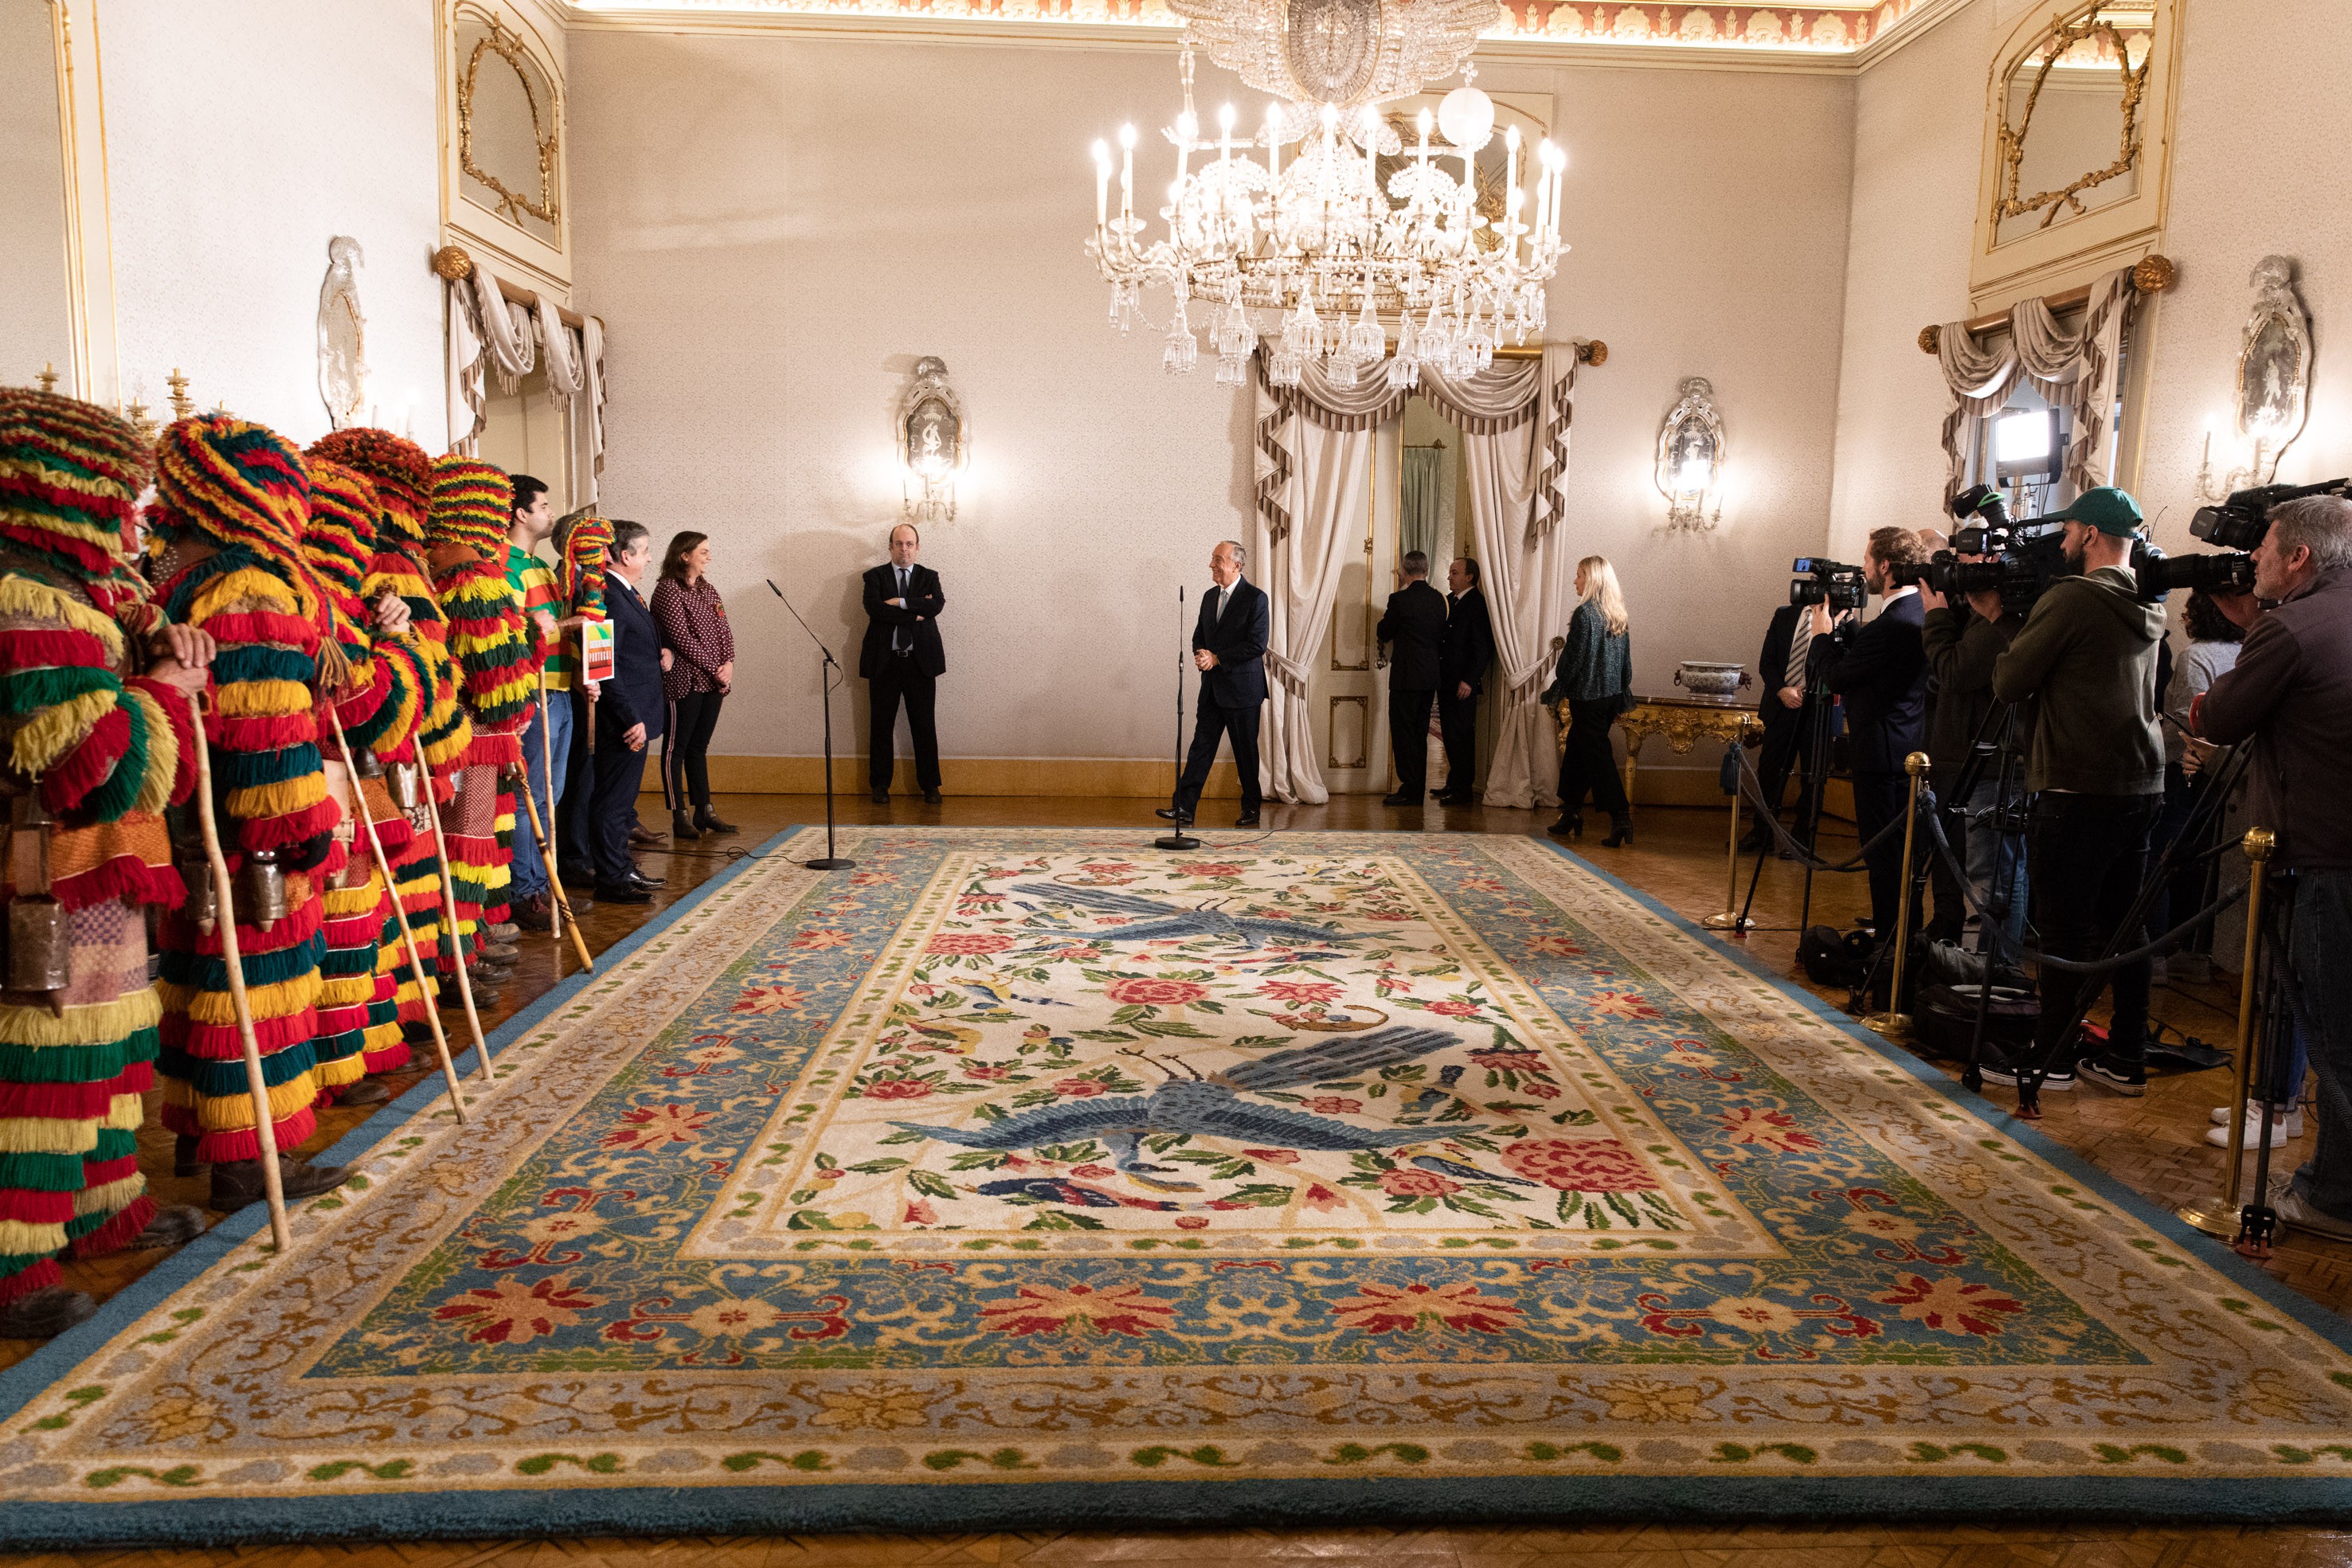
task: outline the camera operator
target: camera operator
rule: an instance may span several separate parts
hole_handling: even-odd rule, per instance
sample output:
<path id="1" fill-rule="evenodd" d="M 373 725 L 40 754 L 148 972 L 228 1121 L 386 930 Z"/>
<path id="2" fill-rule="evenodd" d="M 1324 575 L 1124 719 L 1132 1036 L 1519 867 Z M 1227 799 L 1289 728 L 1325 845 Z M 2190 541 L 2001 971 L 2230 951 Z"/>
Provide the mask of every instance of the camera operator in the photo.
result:
<path id="1" fill-rule="evenodd" d="M 2278 835 L 2273 868 L 2292 871 L 2291 934 L 2287 958 L 2298 1040 L 2307 1049 L 2319 1082 L 2319 1124 L 2315 1156 L 2296 1172 L 2276 1211 L 2291 1226 L 2339 1239 L 2352 1239 L 2352 818 L 2342 800 L 2352 773 L 2352 503 L 2332 496 L 2284 501 L 2269 511 L 2267 529 L 2253 553 L 2256 598 L 2277 602 L 2249 629 L 2232 668 L 2219 676 L 2192 711 L 2200 735 L 2216 745 L 2253 744 L 2249 777 L 2251 820 Z"/>
<path id="2" fill-rule="evenodd" d="M 1917 580 L 1927 559 L 1916 533 L 1891 526 L 1872 531 L 1863 566 L 1866 587 L 1883 599 L 1878 616 L 1856 629 L 1851 624 L 1834 632 L 1826 603 L 1811 608 L 1811 632 L 1816 639 L 1837 639 L 1839 653 L 1826 674 L 1826 685 L 1843 697 L 1846 713 L 1857 831 L 1865 844 L 1905 810 L 1908 788 L 1904 760 L 1921 742 L 1927 672 Z M 1903 853 L 1901 834 L 1894 833 L 1868 853 L 1867 863 L 1873 906 L 1868 926 L 1883 938 L 1894 933 L 1898 915 Z"/>
<path id="3" fill-rule="evenodd" d="M 1790 772 L 1801 770 L 1801 780 L 1794 837 L 1810 851 L 1810 835 L 1818 819 L 1817 802 L 1824 782 L 1822 758 L 1807 754 L 1806 744 L 1835 711 L 1826 695 L 1818 699 L 1830 712 L 1816 708 L 1816 682 L 1833 649 L 1828 643 L 1814 643 L 1810 611 L 1792 604 L 1778 607 L 1768 627 L 1758 665 L 1766 689 L 1758 705 L 1763 739 L 1756 770 L 1763 801 L 1776 819 Z M 1740 845 L 1744 852 L 1759 853 L 1771 850 L 1776 840 L 1769 821 L 1759 818 Z"/>
<path id="4" fill-rule="evenodd" d="M 1982 768 L 1964 799 L 1946 798 L 1961 778 L 1975 740 L 1996 706 L 1992 690 L 1993 668 L 2022 624 L 2022 618 L 2008 607 L 1999 589 L 1972 591 L 1957 606 L 1924 581 L 1919 594 L 1925 608 L 1923 638 L 1930 677 L 1938 693 L 1927 728 L 1932 779 L 1938 791 L 1947 837 L 1960 854 L 1978 904 L 1989 907 L 1996 883 L 2006 883 L 2008 902 L 2004 930 L 2021 938 L 2025 922 L 2025 867 L 2013 852 L 2001 865 L 2003 841 L 1986 816 L 1998 803 L 2001 782 L 1996 768 Z M 1968 911 L 1956 882 L 1938 856 L 1933 863 L 1937 913 L 1928 936 L 1949 942 L 1978 936 L 1976 917 Z M 1996 559 L 1979 552 L 1957 555 L 1961 563 L 1979 563 Z M 1968 945 L 1980 952 L 1987 946 L 1979 937 Z"/>
<path id="5" fill-rule="evenodd" d="M 2059 578 L 2044 591 L 1993 669 L 1993 695 L 2003 702 L 2037 701 L 2025 787 L 2035 795 L 2028 832 L 2028 860 L 2037 926 L 2045 954 L 2078 961 L 2095 958 L 2111 939 L 2117 952 L 2143 946 L 2145 928 L 2122 930 L 2147 872 L 2150 831 L 2161 810 L 2164 766 L 2154 698 L 2155 661 L 2165 625 L 2163 604 L 2141 601 L 2129 561 L 2143 516 L 2136 501 L 2119 488 L 2093 487 L 2043 521 L 2063 521 L 2063 559 L 2083 575 Z M 2106 1049 L 2080 1063 L 2080 1074 L 2124 1095 L 2143 1095 L 2151 963 L 2144 957 L 2112 972 L 2114 1006 Z M 2089 982 L 2094 997 L 2100 981 L 2043 966 L 2036 1046 L 2051 1089 L 2073 1088 L 2074 1040 L 2065 1036 Z"/>

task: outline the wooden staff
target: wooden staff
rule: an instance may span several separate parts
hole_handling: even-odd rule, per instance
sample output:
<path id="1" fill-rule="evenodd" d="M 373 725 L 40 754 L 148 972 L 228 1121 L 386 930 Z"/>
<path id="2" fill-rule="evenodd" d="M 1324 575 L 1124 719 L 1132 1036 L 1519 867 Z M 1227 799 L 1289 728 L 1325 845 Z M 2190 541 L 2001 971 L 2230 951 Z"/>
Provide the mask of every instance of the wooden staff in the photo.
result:
<path id="1" fill-rule="evenodd" d="M 429 983 L 417 942 L 402 907 L 396 877 L 377 831 L 338 715 L 330 702 L 328 712 L 347 773 L 351 778 L 358 814 L 375 864 L 383 877 L 411 967 L 425 1001 L 425 1012 L 436 1051 L 457 1118 L 461 1124 L 467 1121 L 466 1107 L 454 1063 L 437 1013 L 435 997 L 425 988 Z"/>
<path id="2" fill-rule="evenodd" d="M 539 821 L 534 805 L 531 816 L 534 834 L 541 850 L 542 867 L 551 884 L 551 937 L 560 953 L 563 926 L 570 911 L 562 894 L 555 861 Z M 550 817 L 557 807 L 552 786 L 551 747 L 551 714 L 543 663 L 539 673 L 542 761 L 542 777 L 550 788 Z M 526 764 L 523 792 L 528 800 L 531 796 Z M 581 949 L 583 965 L 588 963 L 584 948 Z"/>
<path id="3" fill-rule="evenodd" d="M 188 695 L 194 716 L 194 729 L 198 777 L 196 816 L 216 892 L 216 921 L 256 1120 L 256 1134 L 273 1240 L 280 1255 L 289 1249 L 291 1242 L 268 1092 L 245 980 L 236 930 L 231 883 L 214 816 L 212 776 L 204 702 L 198 694 Z"/>
<path id="4" fill-rule="evenodd" d="M 532 833 L 539 847 L 549 878 L 553 907 L 562 915 L 570 915 L 568 903 L 556 870 L 553 849 L 549 843 L 526 779 L 522 793 Z M 574 916 L 568 927 L 573 946 L 584 971 L 593 973 L 593 962 Z"/>
<path id="5" fill-rule="evenodd" d="M 436 845 L 446 921 L 449 932 L 458 990 L 478 1055 L 478 1076 L 487 1082 L 491 1079 L 490 1057 L 474 999 L 467 967 L 465 964 L 457 904 L 456 900 L 446 838 L 438 813 L 430 766 L 425 762 L 420 750 L 418 765 L 423 772 L 428 815 Z"/>

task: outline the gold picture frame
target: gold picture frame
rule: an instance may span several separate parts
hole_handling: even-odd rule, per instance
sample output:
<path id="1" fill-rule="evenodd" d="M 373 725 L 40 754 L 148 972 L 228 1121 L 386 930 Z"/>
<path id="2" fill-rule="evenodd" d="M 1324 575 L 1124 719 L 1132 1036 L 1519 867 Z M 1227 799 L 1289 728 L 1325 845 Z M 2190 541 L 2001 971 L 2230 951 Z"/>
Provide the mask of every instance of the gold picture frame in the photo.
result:
<path id="1" fill-rule="evenodd" d="M 543 69 L 498 13 L 481 13 L 489 33 L 476 43 L 458 72 L 457 100 L 458 164 L 462 173 L 495 194 L 497 214 L 520 227 L 525 215 L 553 227 L 561 227 L 560 167 L 562 152 L 562 129 L 556 90 L 551 82 L 547 116 L 543 120 L 532 71 Z M 478 164 L 473 156 L 473 118 L 479 72 L 487 56 L 494 53 L 511 69 L 522 86 L 530 112 L 541 187 L 536 201 L 514 190 Z"/>

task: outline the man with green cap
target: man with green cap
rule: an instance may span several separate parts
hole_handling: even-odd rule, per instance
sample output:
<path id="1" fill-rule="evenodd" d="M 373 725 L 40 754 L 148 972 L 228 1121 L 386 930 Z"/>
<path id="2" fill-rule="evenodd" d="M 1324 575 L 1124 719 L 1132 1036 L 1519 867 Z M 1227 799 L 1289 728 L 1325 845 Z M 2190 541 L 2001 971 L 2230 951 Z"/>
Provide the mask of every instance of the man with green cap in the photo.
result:
<path id="1" fill-rule="evenodd" d="M 2044 520 L 2064 522 L 2063 557 L 2081 575 L 2060 579 L 2044 592 L 1993 670 L 1993 695 L 2003 702 L 2036 701 L 2025 787 L 2034 794 L 2027 845 L 2035 922 L 2045 954 L 2078 961 L 2145 944 L 2145 928 L 2121 929 L 2147 873 L 2150 831 L 2161 808 L 2165 762 L 2155 707 L 2155 665 L 2165 626 L 2163 605 L 2141 600 L 2130 561 L 2143 517 L 2136 501 L 2121 489 L 2101 486 Z M 2124 1095 L 2145 1093 L 2145 1050 L 2152 965 L 2143 957 L 2112 972 L 2114 1004 L 2106 1048 L 2080 1063 L 2081 1076 Z M 2050 1072 L 2045 1089 L 2074 1087 L 2074 1018 L 2096 996 L 2097 979 L 2043 967 L 2035 1053 Z M 1988 1080 L 2014 1082 L 2017 1072 L 1987 1071 Z"/>

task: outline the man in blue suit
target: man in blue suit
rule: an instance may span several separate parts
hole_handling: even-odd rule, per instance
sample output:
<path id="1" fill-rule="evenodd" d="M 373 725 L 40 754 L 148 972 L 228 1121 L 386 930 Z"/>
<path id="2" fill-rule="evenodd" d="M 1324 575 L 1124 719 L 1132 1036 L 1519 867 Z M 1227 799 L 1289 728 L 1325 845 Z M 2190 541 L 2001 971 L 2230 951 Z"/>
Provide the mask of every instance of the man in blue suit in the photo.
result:
<path id="1" fill-rule="evenodd" d="M 605 603 L 614 632 L 614 674 L 601 684 L 597 703 L 589 828 L 597 900 L 619 904 L 645 904 L 666 879 L 649 878 L 638 870 L 629 850 L 629 831 L 650 744 L 662 735 L 665 717 L 661 647 L 656 625 L 635 587 L 650 559 L 649 533 L 641 523 L 615 519 L 606 569 Z"/>
<path id="2" fill-rule="evenodd" d="M 1229 735 L 1242 789 L 1242 811 L 1234 826 L 1244 828 L 1258 826 L 1262 800 L 1258 753 L 1260 710 L 1266 695 L 1264 659 L 1270 632 L 1270 605 L 1265 593 L 1242 579 L 1244 551 L 1239 543 L 1226 539 L 1216 546 L 1209 563 L 1215 586 L 1203 596 L 1192 639 L 1193 661 L 1201 674 L 1193 741 L 1171 807 L 1159 809 L 1159 816 L 1182 823 L 1191 822 L 1223 737 Z"/>

